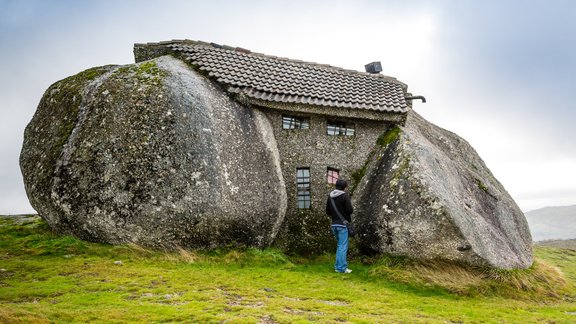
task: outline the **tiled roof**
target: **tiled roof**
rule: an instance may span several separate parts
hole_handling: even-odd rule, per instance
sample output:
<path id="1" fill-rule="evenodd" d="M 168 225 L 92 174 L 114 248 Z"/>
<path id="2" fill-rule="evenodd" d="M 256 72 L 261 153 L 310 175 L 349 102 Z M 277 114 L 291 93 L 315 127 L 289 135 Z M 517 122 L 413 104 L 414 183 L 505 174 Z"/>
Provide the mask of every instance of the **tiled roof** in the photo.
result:
<path id="1" fill-rule="evenodd" d="M 162 47 L 169 52 L 176 54 L 223 86 L 229 92 L 243 95 L 252 99 L 267 102 L 308 105 L 324 107 L 356 109 L 390 113 L 406 113 L 408 108 L 405 96 L 406 85 L 393 78 L 382 75 L 348 70 L 331 66 L 253 53 L 248 50 L 209 43 L 185 40 L 158 43 L 136 44 L 135 47 Z"/>

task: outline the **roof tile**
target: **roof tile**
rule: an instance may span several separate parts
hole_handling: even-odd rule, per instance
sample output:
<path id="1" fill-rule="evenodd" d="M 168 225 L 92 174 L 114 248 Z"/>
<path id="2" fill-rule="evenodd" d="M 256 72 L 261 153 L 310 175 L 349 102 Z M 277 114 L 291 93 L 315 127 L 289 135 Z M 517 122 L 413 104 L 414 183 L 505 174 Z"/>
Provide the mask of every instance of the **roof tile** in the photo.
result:
<path id="1" fill-rule="evenodd" d="M 408 109 L 405 97 L 406 85 L 396 79 L 382 75 L 353 71 L 335 67 L 265 55 L 241 48 L 196 41 L 185 40 L 159 43 L 138 44 L 138 46 L 163 46 L 184 59 L 201 71 L 206 71 L 207 74 L 231 93 L 241 93 L 250 98 L 273 102 L 303 104 L 339 108 L 362 109 L 385 112 L 406 113 Z"/>

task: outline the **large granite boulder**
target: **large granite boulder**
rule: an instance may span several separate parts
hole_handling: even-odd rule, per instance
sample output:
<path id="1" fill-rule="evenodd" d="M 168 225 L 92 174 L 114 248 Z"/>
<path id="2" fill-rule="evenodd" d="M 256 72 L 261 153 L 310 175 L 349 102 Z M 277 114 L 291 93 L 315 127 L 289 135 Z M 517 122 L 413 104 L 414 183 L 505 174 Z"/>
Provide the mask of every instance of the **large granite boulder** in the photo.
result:
<path id="1" fill-rule="evenodd" d="M 209 248 L 234 244 L 261 247 L 271 244 L 283 220 L 286 207 L 286 194 L 275 141 L 270 123 L 261 112 L 238 104 L 180 60 L 167 56 L 138 64 L 95 68 L 55 83 L 46 92 L 33 119 L 27 127 L 20 161 L 27 192 L 33 207 L 57 231 L 93 241 L 113 243 L 133 243 L 156 248 L 172 248 L 176 247 Z"/>
<path id="2" fill-rule="evenodd" d="M 524 215 L 503 187 L 495 178 L 472 147 L 461 138 L 428 122 L 414 112 L 410 112 L 405 126 L 394 128 L 381 138 L 364 170 L 365 174 L 354 193 L 355 212 L 360 234 L 360 248 L 366 253 L 386 253 L 425 259 L 439 258 L 465 262 L 476 265 L 508 269 L 529 267 L 532 263 L 532 241 L 529 229 Z"/>

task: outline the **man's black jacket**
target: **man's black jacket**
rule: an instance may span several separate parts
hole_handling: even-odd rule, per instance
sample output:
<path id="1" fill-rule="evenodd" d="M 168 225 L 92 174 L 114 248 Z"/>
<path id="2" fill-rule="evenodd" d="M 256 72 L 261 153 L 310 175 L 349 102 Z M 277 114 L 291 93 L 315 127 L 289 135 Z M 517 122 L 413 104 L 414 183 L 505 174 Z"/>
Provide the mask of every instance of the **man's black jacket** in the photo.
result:
<path id="1" fill-rule="evenodd" d="M 353 213 L 353 209 L 350 198 L 347 193 L 341 190 L 336 189 L 331 192 L 328 197 L 326 205 L 326 214 L 331 215 L 333 225 L 337 224 L 344 225 L 338 215 L 333 209 L 330 199 L 334 200 L 336 206 L 340 212 L 341 215 L 349 222 L 351 222 L 351 214 Z"/>

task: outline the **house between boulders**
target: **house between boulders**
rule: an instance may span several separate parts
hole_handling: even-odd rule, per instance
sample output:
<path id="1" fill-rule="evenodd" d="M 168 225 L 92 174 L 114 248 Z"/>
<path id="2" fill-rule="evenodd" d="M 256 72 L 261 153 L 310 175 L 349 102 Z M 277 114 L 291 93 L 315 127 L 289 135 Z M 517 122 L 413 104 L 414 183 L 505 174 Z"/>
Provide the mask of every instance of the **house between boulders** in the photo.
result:
<path id="1" fill-rule="evenodd" d="M 274 243 L 285 250 L 304 254 L 324 250 L 333 243 L 328 230 L 329 220 L 325 213 L 325 203 L 327 195 L 338 178 L 348 179 L 352 189 L 362 177 L 366 162 L 381 136 L 394 127 L 404 123 L 413 98 L 407 91 L 407 85 L 392 77 L 379 74 L 379 64 L 366 65 L 373 73 L 348 70 L 331 66 L 254 53 L 245 49 L 189 40 L 136 44 L 134 50 L 136 63 L 170 54 L 188 63 L 198 72 L 214 82 L 235 101 L 264 113 L 272 124 L 280 158 L 288 202 L 284 222 Z"/>
<path id="2" fill-rule="evenodd" d="M 350 179 L 361 254 L 390 254 L 422 259 L 443 259 L 505 269 L 528 268 L 532 263 L 532 241 L 528 225 L 521 210 L 466 140 L 425 120 L 411 109 L 411 97 L 405 84 L 391 77 L 252 53 L 242 49 L 192 41 L 173 41 L 135 45 L 136 65 L 94 67 L 49 86 L 25 132 L 20 164 L 30 203 L 54 231 L 92 241 L 116 244 L 131 243 L 158 249 L 224 247 L 228 246 L 277 247 L 284 251 L 305 254 L 334 250 L 334 241 L 329 230 L 330 220 L 325 214 L 325 200 L 337 177 Z"/>

